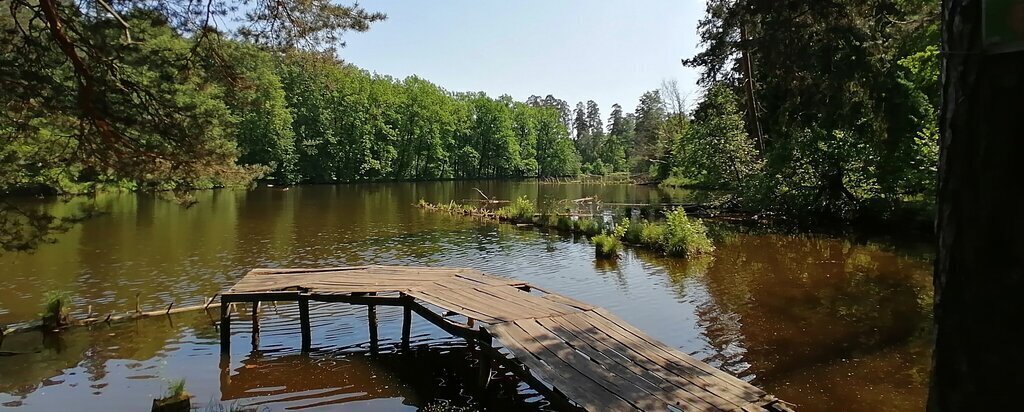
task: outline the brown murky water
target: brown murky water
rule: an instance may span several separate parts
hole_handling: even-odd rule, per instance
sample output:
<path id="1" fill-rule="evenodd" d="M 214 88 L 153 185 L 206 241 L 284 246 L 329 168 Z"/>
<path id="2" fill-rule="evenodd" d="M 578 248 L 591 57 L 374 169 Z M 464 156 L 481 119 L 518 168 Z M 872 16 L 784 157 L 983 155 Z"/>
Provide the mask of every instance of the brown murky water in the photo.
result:
<path id="1" fill-rule="evenodd" d="M 474 267 L 493 274 L 512 277 L 606 308 L 667 343 L 756 384 L 808 411 L 920 410 L 924 402 L 930 341 L 930 257 L 920 249 L 826 237 L 752 234 L 729 228 L 718 230 L 714 257 L 691 260 L 666 259 L 648 252 L 631 250 L 616 264 L 595 261 L 591 244 L 570 236 L 427 213 L 410 206 L 421 198 L 434 202 L 475 197 L 474 186 L 498 197 L 575 198 L 596 194 L 606 201 L 679 201 L 693 198 L 687 191 L 670 192 L 644 187 L 488 181 L 372 184 L 203 192 L 189 209 L 148 196 L 128 194 L 102 196 L 95 201 L 107 213 L 86 222 L 32 254 L 0 255 L 0 325 L 37 317 L 45 290 L 64 289 L 74 294 L 76 312 L 133 309 L 137 293 L 144 308 L 199 302 L 231 283 L 249 268 L 271 266 L 320 266 L 377 263 Z M 231 405 L 253 405 L 265 410 L 414 410 L 436 403 L 492 410 L 546 409 L 546 402 L 519 382 L 506 378 L 485 389 L 476 384 L 475 352 L 425 321 L 413 321 L 414 351 L 367 355 L 366 309 L 341 305 L 313 306 L 313 354 L 300 354 L 295 306 L 265 307 L 260 346 L 252 351 L 247 328 L 236 328 L 230 360 L 222 361 L 211 317 L 201 313 L 74 330 L 55 336 L 28 334 L 7 337 L 0 349 L 16 355 L 0 357 L 0 408 L 47 411 L 73 408 L 77 411 L 142 410 L 174 379 L 186 378 L 186 388 L 207 411 Z M 378 315 L 384 346 L 393 345 L 400 335 L 401 311 L 382 307 Z M 50 206 L 57 211 L 75 208 L 78 201 Z"/>

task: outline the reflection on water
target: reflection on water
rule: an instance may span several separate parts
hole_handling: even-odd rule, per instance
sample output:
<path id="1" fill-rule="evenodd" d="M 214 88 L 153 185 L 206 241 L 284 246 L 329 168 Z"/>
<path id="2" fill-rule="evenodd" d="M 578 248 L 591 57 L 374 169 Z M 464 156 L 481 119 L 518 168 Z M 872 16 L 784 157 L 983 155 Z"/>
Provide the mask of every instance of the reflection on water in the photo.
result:
<path id="1" fill-rule="evenodd" d="M 88 221 L 33 254 L 0 256 L 0 325 L 36 317 L 43 292 L 60 287 L 76 295 L 76 310 L 101 312 L 133 308 L 137 293 L 144 307 L 200 302 L 256 266 L 316 266 L 376 263 L 475 267 L 489 273 L 523 279 L 547 289 L 605 307 L 659 339 L 752 382 L 806 410 L 918 410 L 923 405 L 930 343 L 930 268 L 928 257 L 878 244 L 855 244 L 845 240 L 811 236 L 757 235 L 724 229 L 713 257 L 690 260 L 668 259 L 642 251 L 630 251 L 617 263 L 595 261 L 592 246 L 572 236 L 427 213 L 410 206 L 421 198 L 434 202 L 477 197 L 474 187 L 498 198 L 564 199 L 598 195 L 607 202 L 679 202 L 692 198 L 688 192 L 667 192 L 645 187 L 483 181 L 322 186 L 201 193 L 197 206 L 187 209 L 146 196 L 108 195 L 95 202 L 109 213 Z M 264 406 L 272 410 L 297 409 L 413 410 L 438 402 L 489 409 L 538 409 L 547 403 L 520 383 L 508 379 L 485 389 L 477 385 L 474 352 L 424 320 L 413 321 L 414 351 L 366 355 L 366 309 L 326 304 L 313 307 L 313 354 L 300 354 L 295 307 L 264 305 L 259 349 L 252 351 L 246 327 L 235 328 L 230 361 L 222 364 L 212 319 L 202 313 L 75 330 L 56 336 L 30 334 L 8 337 L 0 350 L 24 354 L 0 357 L 0 404 L 27 410 L 56 410 L 73 405 L 83 410 L 138 410 L 162 393 L 167 380 L 184 377 L 198 404 L 217 402 Z M 380 335 L 386 348 L 400 336 L 401 312 L 392 308 L 379 308 Z"/>

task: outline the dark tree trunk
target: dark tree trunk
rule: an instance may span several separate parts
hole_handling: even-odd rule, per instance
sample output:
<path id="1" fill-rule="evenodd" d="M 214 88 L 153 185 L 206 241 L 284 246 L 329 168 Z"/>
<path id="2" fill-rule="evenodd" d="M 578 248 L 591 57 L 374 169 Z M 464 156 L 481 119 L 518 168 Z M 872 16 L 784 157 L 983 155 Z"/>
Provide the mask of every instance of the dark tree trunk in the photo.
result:
<path id="1" fill-rule="evenodd" d="M 978 0 L 943 0 L 943 103 L 940 121 L 941 139 L 937 227 L 939 242 L 934 281 L 936 337 L 928 407 L 929 411 L 1017 410 L 1021 408 L 1018 392 L 1024 387 L 1024 342 L 1020 339 L 1024 324 L 1024 183 L 1024 53 L 982 54 L 982 2 Z"/>
<path id="2" fill-rule="evenodd" d="M 742 63 L 744 75 L 744 86 L 746 97 L 748 124 L 748 128 L 754 139 L 760 153 L 765 154 L 765 145 L 763 139 L 763 134 L 757 113 L 757 106 L 755 98 L 755 86 L 753 74 L 753 64 L 748 45 L 746 44 L 748 40 L 745 27 L 745 23 L 740 23 L 741 39 L 743 44 L 742 57 Z"/>

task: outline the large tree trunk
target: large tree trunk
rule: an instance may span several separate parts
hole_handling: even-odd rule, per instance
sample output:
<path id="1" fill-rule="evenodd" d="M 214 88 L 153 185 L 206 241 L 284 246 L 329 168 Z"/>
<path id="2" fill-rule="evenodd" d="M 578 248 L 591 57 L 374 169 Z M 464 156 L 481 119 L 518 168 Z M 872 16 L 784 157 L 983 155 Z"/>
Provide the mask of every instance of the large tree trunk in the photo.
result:
<path id="1" fill-rule="evenodd" d="M 934 281 L 936 336 L 928 409 L 932 411 L 1018 410 L 1022 407 L 1019 392 L 1024 386 L 1024 342 L 1020 338 L 1024 323 L 1024 177 L 1024 53 L 982 54 L 982 2 L 978 0 L 943 0 L 943 104 L 940 122 L 941 140 L 937 226 L 939 241 Z"/>

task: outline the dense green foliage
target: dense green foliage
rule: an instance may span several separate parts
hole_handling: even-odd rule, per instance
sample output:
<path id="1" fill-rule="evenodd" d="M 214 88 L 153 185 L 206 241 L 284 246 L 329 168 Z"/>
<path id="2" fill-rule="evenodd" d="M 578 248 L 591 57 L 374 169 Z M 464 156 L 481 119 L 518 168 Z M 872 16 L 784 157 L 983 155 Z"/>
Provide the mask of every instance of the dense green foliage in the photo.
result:
<path id="1" fill-rule="evenodd" d="M 744 126 L 764 162 L 763 169 L 755 161 L 747 164 L 755 178 L 744 192 L 749 204 L 792 214 L 854 218 L 864 212 L 892 211 L 906 201 L 933 197 L 937 156 L 936 125 L 938 98 L 938 4 L 922 0 L 838 1 L 824 3 L 801 0 L 709 0 L 706 18 L 699 24 L 705 50 L 685 63 L 703 70 L 701 83 L 709 89 L 705 102 L 698 106 L 693 116 L 713 124 L 724 142 L 718 150 L 734 158 L 749 159 L 750 148 L 736 146 L 736 109 L 744 102 Z M 733 105 L 721 120 L 708 119 L 723 116 L 724 89 L 734 90 Z M 722 176 L 708 175 L 713 184 Z"/>
<path id="2" fill-rule="evenodd" d="M 745 131 L 742 116 L 735 104 L 735 96 L 728 88 L 721 84 L 717 84 L 708 90 L 700 106 L 700 118 L 695 119 L 676 143 L 676 154 L 672 160 L 672 175 L 677 178 L 681 178 L 690 183 L 718 187 L 738 188 L 751 177 L 760 173 L 762 164 L 753 141 Z"/>
<path id="3" fill-rule="evenodd" d="M 358 7 L 317 0 L 261 2 L 210 0 L 200 7 L 188 0 L 149 2 L 69 2 L 53 0 L 0 0 L 0 119 L 0 250 L 30 250 L 89 213 L 54 216 L 10 199 L 8 193 L 27 190 L 54 193 L 82 193 L 107 184 L 139 190 L 174 190 L 249 183 L 256 177 L 272 172 L 274 177 L 288 182 L 299 179 L 288 167 L 294 157 L 291 123 L 270 63 L 276 51 L 298 47 L 330 53 L 346 30 L 363 31 L 386 16 Z M 231 28 L 216 27 L 223 21 L 232 21 Z"/>
<path id="4" fill-rule="evenodd" d="M 228 65 L 208 64 L 190 73 L 186 83 L 161 82 L 173 99 L 207 107 L 203 113 L 195 112 L 183 126 L 205 121 L 189 130 L 203 130 L 207 144 L 222 148 L 222 165 L 241 165 L 268 178 L 284 183 L 356 181 L 360 180 L 548 176 L 578 175 L 581 164 L 558 111 L 551 108 L 516 102 L 506 96 L 495 99 L 480 93 L 452 93 L 416 76 L 401 80 L 372 74 L 318 54 L 293 51 L 279 55 L 234 41 L 219 40 L 216 47 L 201 47 L 200 51 L 210 62 L 220 59 L 232 62 Z M 106 181 L 115 176 L 87 172 L 88 164 L 72 164 L 71 168 L 56 164 L 53 169 L 9 168 L 3 180 L 6 188 L 35 183 L 61 191 L 76 191 L 75 183 Z M 140 77 L 158 79 L 171 76 L 165 59 L 180 58 L 197 44 L 157 25 L 152 29 L 160 37 L 144 38 L 144 45 L 155 48 L 136 69 Z M 12 156 L 22 153 L 38 155 L 37 147 L 48 148 L 54 145 L 47 136 L 55 135 L 56 121 L 41 120 L 40 138 L 19 140 L 19 145 L 3 147 Z M 225 184 L 224 178 L 205 182 L 197 179 L 181 181 L 169 187 Z M 166 182 L 165 176 L 152 176 L 153 183 Z M 25 164 L 33 159 L 16 159 L 13 164 Z M 145 182 L 136 178 L 133 186 Z"/>
<path id="5" fill-rule="evenodd" d="M 596 101 L 570 104 L 551 95 L 515 102 L 511 97 L 449 91 L 416 76 L 400 79 L 373 74 L 337 60 L 329 51 L 346 30 L 362 31 L 385 16 L 323 1 L 249 4 L 238 30 L 223 30 L 211 25 L 238 6 L 229 0 L 213 0 L 205 12 L 190 11 L 192 3 L 174 0 L 143 8 L 131 3 L 116 3 L 105 13 L 54 0 L 0 0 L 7 12 L 0 19 L 0 104 L 0 193 L 27 189 L 80 194 L 105 184 L 141 190 L 188 189 L 247 183 L 258 177 L 282 183 L 430 179 L 541 177 L 630 172 L 656 181 L 730 189 L 740 194 L 747 208 L 796 215 L 849 219 L 868 214 L 891 215 L 905 204 L 932 198 L 937 154 L 938 59 L 936 5 L 923 0 L 836 1 L 825 4 L 804 0 L 711 0 L 700 26 L 704 50 L 684 63 L 702 70 L 703 97 L 691 111 L 674 82 L 644 93 L 631 113 L 616 103 L 605 120 Z M 0 241 L 5 249 L 29 249 L 49 233 L 67 228 L 68 220 L 41 215 L 0 201 Z M 298 12 L 279 22 L 282 10 Z"/>

